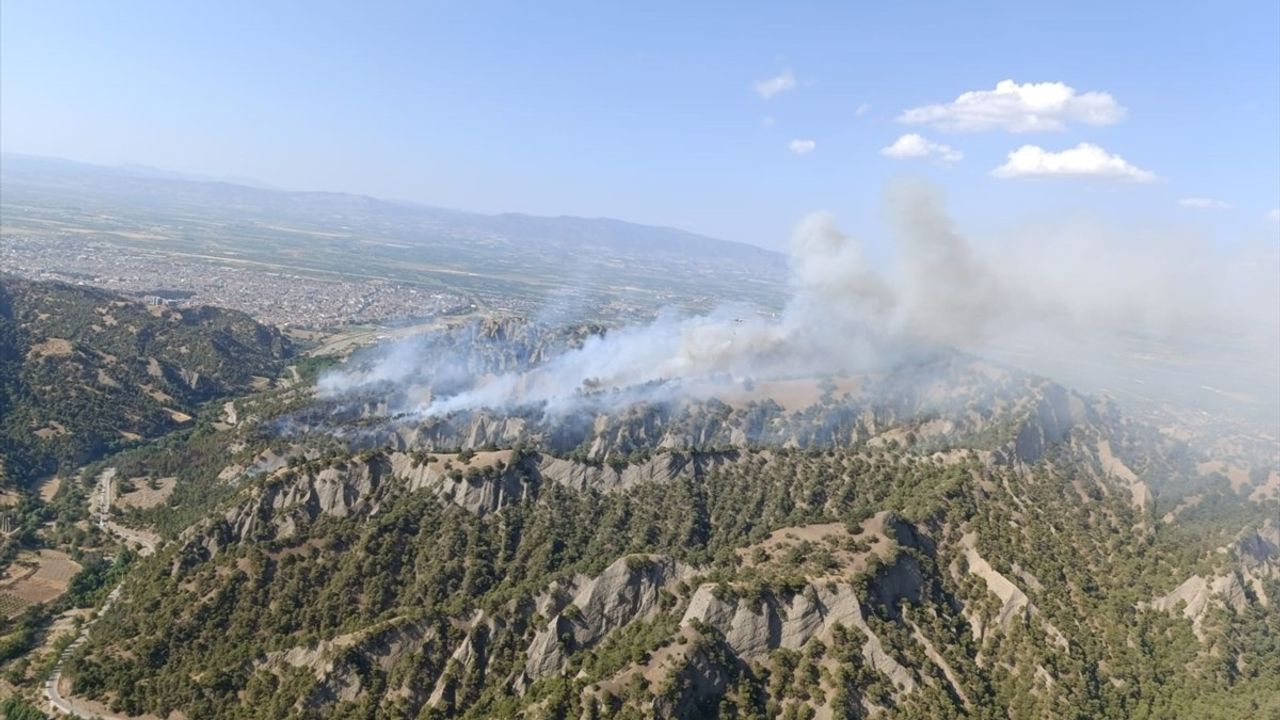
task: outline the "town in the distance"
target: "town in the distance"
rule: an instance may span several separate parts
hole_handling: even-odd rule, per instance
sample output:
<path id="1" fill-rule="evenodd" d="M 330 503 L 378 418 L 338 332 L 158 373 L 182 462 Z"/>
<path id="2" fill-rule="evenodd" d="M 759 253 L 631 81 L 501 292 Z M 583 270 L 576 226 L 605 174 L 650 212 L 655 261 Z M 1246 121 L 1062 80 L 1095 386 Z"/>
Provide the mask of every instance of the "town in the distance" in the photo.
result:
<path id="1" fill-rule="evenodd" d="M 0 720 L 1246 720 L 1280 717 L 1280 4 L 1110 3 L 582 3 L 37 3 L 0 3 Z"/>

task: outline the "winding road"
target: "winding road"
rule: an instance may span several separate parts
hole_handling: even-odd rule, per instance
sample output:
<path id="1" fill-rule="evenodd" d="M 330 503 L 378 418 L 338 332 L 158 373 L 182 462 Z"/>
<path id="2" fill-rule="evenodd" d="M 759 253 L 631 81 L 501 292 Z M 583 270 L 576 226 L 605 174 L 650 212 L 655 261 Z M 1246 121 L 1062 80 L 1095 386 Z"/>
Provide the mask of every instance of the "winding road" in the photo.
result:
<path id="1" fill-rule="evenodd" d="M 92 703 L 74 697 L 61 695 L 60 688 L 64 664 L 74 652 L 88 640 L 91 627 L 117 601 L 123 584 L 116 586 L 108 595 L 105 602 L 92 619 L 85 623 L 76 639 L 63 651 L 45 684 L 44 693 L 54 713 L 88 719 L 99 718 L 103 720 L 132 720 L 131 716 L 114 714 L 104 710 L 99 703 Z M 97 486 L 89 501 L 91 510 L 97 513 L 99 526 L 121 539 L 127 545 L 138 545 L 140 555 L 147 556 L 155 553 L 156 543 L 154 535 L 121 526 L 108 518 L 111 499 L 111 484 L 116 472 L 114 468 L 110 468 L 99 475 Z"/>
<path id="2" fill-rule="evenodd" d="M 91 706 L 87 703 L 76 698 L 63 696 L 58 689 L 62 679 L 63 667 L 68 658 L 82 645 L 87 641 L 90 628 L 102 614 L 106 612 L 119 596 L 121 587 L 117 586 L 108 595 L 106 601 L 95 617 L 84 625 L 79 636 L 62 653 L 45 685 L 44 693 L 55 713 L 84 718 L 100 718 L 104 720 L 130 720 L 128 716 L 124 716 L 104 713 L 98 705 Z"/>

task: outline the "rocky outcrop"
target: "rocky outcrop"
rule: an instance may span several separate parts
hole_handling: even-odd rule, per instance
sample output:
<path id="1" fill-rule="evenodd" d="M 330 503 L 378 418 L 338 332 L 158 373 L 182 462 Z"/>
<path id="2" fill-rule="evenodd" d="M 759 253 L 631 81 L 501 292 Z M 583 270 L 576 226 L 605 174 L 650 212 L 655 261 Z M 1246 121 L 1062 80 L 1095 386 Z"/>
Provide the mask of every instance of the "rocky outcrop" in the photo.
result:
<path id="1" fill-rule="evenodd" d="M 1064 441 L 1072 428 L 1081 423 L 1087 418 L 1087 407 L 1081 397 L 1057 385 L 1046 384 L 1038 390 L 1038 399 L 1032 407 L 1026 420 L 1021 423 L 1013 447 L 1014 455 L 1019 462 L 1030 464 L 1039 461 L 1050 446 Z"/>
<path id="2" fill-rule="evenodd" d="M 363 462 L 354 460 L 312 472 L 283 477 L 265 484 L 256 492 L 252 502 L 245 503 L 227 513 L 224 518 L 232 537 L 242 541 L 249 539 L 263 540 L 289 538 L 295 533 L 299 522 L 309 522 L 322 515 L 344 517 L 369 510 L 371 496 L 386 478 L 388 467 L 382 458 Z"/>
<path id="3" fill-rule="evenodd" d="M 374 510 L 382 493 L 429 491 L 440 500 L 479 515 L 493 512 L 507 505 L 531 499 L 545 483 L 553 483 L 577 490 L 617 491 L 643 483 L 659 483 L 695 477 L 709 469 L 734 460 L 735 454 L 697 455 L 674 452 L 658 453 L 643 461 L 624 464 L 583 463 L 542 454 L 500 451 L 481 454 L 501 457 L 464 462 L 455 455 L 423 456 L 403 452 L 363 454 L 320 469 L 305 466 L 295 469 L 284 468 L 282 458 L 274 473 L 259 485 L 247 489 L 244 498 L 221 517 L 184 533 L 185 540 L 200 547 L 198 555 L 210 558 L 229 543 L 284 539 L 294 536 L 302 525 L 322 516 L 344 517 Z M 231 465 L 223 474 L 240 478 L 245 470 Z"/>
<path id="4" fill-rule="evenodd" d="M 1280 575 L 1280 525 L 1275 518 L 1268 518 L 1259 528 L 1243 530 L 1229 549 L 1237 558 L 1242 568 L 1252 576 L 1263 577 L 1272 577 Z"/>
<path id="5" fill-rule="evenodd" d="M 1237 611 L 1244 611 L 1253 600 L 1267 607 L 1271 601 L 1265 591 L 1264 580 L 1280 577 L 1280 524 L 1269 517 L 1260 527 L 1243 530 L 1232 543 L 1219 551 L 1232 559 L 1233 564 L 1222 573 L 1209 576 L 1193 575 L 1167 594 L 1149 602 L 1139 603 L 1139 607 L 1172 613 L 1181 608 L 1182 615 L 1191 621 L 1193 630 L 1199 639 L 1204 639 L 1203 621 L 1211 608 L 1216 605 L 1229 607 Z"/>
<path id="6" fill-rule="evenodd" d="M 489 643 L 495 632 L 496 623 L 481 612 L 470 622 L 465 636 L 450 655 L 444 672 L 440 673 L 425 704 L 431 707 L 439 707 L 453 703 L 458 684 L 463 678 L 472 677 L 482 683 L 487 669 Z M 401 694 L 406 694 L 410 691 L 406 687 Z"/>
<path id="7" fill-rule="evenodd" d="M 337 701 L 355 701 L 366 691 L 368 670 L 375 668 L 385 673 L 401 663 L 435 636 L 435 630 L 423 621 L 394 621 L 388 624 L 309 645 L 269 653 L 255 664 L 255 668 L 276 672 L 288 667 L 308 669 L 318 681 L 305 700 L 305 704 L 311 706 L 327 705 Z"/>
<path id="8" fill-rule="evenodd" d="M 239 419 L 238 409 L 235 401 L 228 401 L 223 404 L 222 408 L 221 421 L 230 426 L 238 425 Z"/>
<path id="9" fill-rule="evenodd" d="M 852 585 L 844 584 L 818 587 L 810 585 L 800 592 L 780 597 L 768 592 L 752 597 L 739 596 L 733 587 L 704 584 L 693 593 L 681 624 L 697 622 L 714 627 L 722 633 L 725 641 L 737 656 L 749 661 L 759 661 L 776 648 L 799 649 L 813 637 L 827 632 L 837 624 L 852 626 L 861 620 L 861 609 Z"/>
<path id="10" fill-rule="evenodd" d="M 703 387 L 671 387 L 671 401 L 640 400 L 662 393 L 629 395 L 627 388 L 591 388 L 577 396 L 574 413 L 550 412 L 539 404 L 497 409 L 475 408 L 424 418 L 414 412 L 397 418 L 394 408 L 416 408 L 436 397 L 451 397 L 467 389 L 428 377 L 384 388 L 360 397 L 333 398 L 292 418 L 298 427 L 333 430 L 336 426 L 353 451 L 376 448 L 424 452 L 446 452 L 521 445 L 559 456 L 577 455 L 595 463 L 606 463 L 658 448 L 684 452 L 769 447 L 805 448 L 854 445 L 896 431 L 899 442 L 909 433 L 915 441 L 945 447 L 958 438 L 975 439 L 1006 462 L 1033 463 L 1095 414 L 1083 398 L 1057 385 L 960 355 L 942 353 L 853 382 L 850 392 L 823 392 L 816 378 L 811 393 L 783 397 L 783 404 L 761 391 L 755 382 L 711 379 Z M 530 369 L 529 356 L 498 365 L 517 372 Z M 490 372 L 489 363 L 467 369 L 473 378 Z M 376 416 L 390 416 L 390 421 L 382 425 L 365 422 Z M 453 349 L 465 355 L 470 351 L 461 346 Z"/>
<path id="11" fill-rule="evenodd" d="M 624 490 L 643 483 L 665 483 L 681 478 L 689 478 L 701 475 L 706 470 L 733 460 L 732 454 L 702 455 L 670 452 L 658 454 L 644 461 L 621 465 L 587 464 L 551 457 L 544 458 L 537 468 L 538 475 L 544 479 L 572 489 Z"/>
<path id="12" fill-rule="evenodd" d="M 1006 631 L 1016 618 L 1039 615 L 1039 609 L 1013 581 L 993 568 L 988 561 L 979 554 L 976 548 L 976 534 L 969 533 L 961 538 L 961 546 L 969 572 L 983 580 L 990 592 L 1003 602 L 994 619 L 994 625 Z M 1052 642 L 1065 649 L 1069 646 L 1067 639 L 1055 626 L 1041 618 L 1046 634 Z M 990 629 L 979 615 L 970 618 L 975 638 L 980 641 L 988 636 Z"/>
<path id="13" fill-rule="evenodd" d="M 526 675 L 533 680 L 559 672 L 564 666 L 568 654 L 594 646 L 611 632 L 632 622 L 651 618 L 659 610 L 661 593 L 692 573 L 692 568 L 664 556 L 648 555 L 632 555 L 617 560 L 594 578 L 579 578 L 569 585 L 555 588 L 538 601 L 538 605 L 553 614 L 547 625 L 537 632 L 527 651 Z"/>
<path id="14" fill-rule="evenodd" d="M 529 441 L 533 435 L 529 419 L 515 415 L 505 416 L 476 413 L 465 420 L 455 419 L 396 426 L 390 432 L 375 434 L 370 440 L 355 446 L 382 445 L 399 450 L 418 450 L 445 451 L 457 449 L 478 449 L 486 447 L 510 447 Z"/>
<path id="15" fill-rule="evenodd" d="M 408 491 L 428 488 L 443 501 L 455 504 L 477 514 L 492 512 L 510 503 L 525 500 L 545 483 L 554 483 L 575 490 L 596 490 L 608 492 L 627 489 L 642 483 L 665 483 L 681 478 L 693 478 L 713 467 L 732 461 L 733 455 L 695 455 L 674 452 L 657 454 L 643 461 L 621 464 L 584 463 L 543 454 L 517 454 L 507 451 L 500 465 L 479 466 L 439 462 L 421 463 L 408 453 L 392 453 L 391 458 L 393 475 L 407 482 Z"/>
<path id="16" fill-rule="evenodd" d="M 1199 638 L 1204 639 L 1202 623 L 1210 607 L 1216 602 L 1221 602 L 1238 610 L 1243 610 L 1248 603 L 1243 586 L 1235 572 L 1225 575 L 1208 578 L 1198 575 L 1193 575 L 1168 594 L 1153 601 L 1145 606 L 1159 611 L 1174 612 L 1181 606 L 1183 616 L 1192 621 L 1193 630 Z"/>
<path id="17" fill-rule="evenodd" d="M 1120 459 L 1113 452 L 1109 441 L 1101 440 L 1098 444 L 1098 456 L 1102 464 L 1104 476 L 1118 480 L 1128 486 L 1132 505 L 1140 510 L 1144 510 L 1153 504 L 1153 495 L 1149 486 Z"/>
<path id="18" fill-rule="evenodd" d="M 914 674 L 886 652 L 879 638 L 867 624 L 855 588 L 847 583 L 820 583 L 806 585 L 801 591 L 790 595 L 779 595 L 769 591 L 755 598 L 738 597 L 731 588 L 726 590 L 711 584 L 701 585 L 692 597 L 682 621 L 683 625 L 700 624 L 715 628 L 735 655 L 748 662 L 763 660 L 773 650 L 779 648 L 798 650 L 814 638 L 828 638 L 836 625 L 858 628 L 867 638 L 862 649 L 863 656 L 871 667 L 887 676 L 900 691 L 911 692 L 918 686 Z"/>
<path id="19" fill-rule="evenodd" d="M 517 457 L 510 453 L 503 454 L 506 459 L 483 465 L 448 461 L 420 462 L 407 453 L 391 453 L 390 460 L 392 475 L 410 492 L 427 489 L 443 502 L 457 505 L 476 514 L 484 514 L 498 509 L 508 504 L 522 501 L 528 497 L 537 481 L 536 458 Z"/>
<path id="20" fill-rule="evenodd" d="M 375 455 L 365 459 L 349 459 L 321 469 L 302 471 L 286 470 L 247 490 L 244 499 L 223 514 L 189 529 L 182 534 L 183 545 L 174 560 L 171 571 L 175 576 L 192 563 L 215 556 L 222 548 L 234 543 L 268 541 L 293 537 L 300 527 L 322 516 L 343 517 L 373 511 L 378 491 L 383 487 L 390 473 L 390 465 L 384 456 Z"/>
<path id="21" fill-rule="evenodd" d="M 1253 594 L 1263 606 L 1269 606 L 1271 599 L 1266 593 L 1264 581 L 1273 578 L 1280 578 L 1280 524 L 1273 518 L 1268 518 L 1258 529 L 1247 529 L 1241 533 L 1229 548 L 1229 552 L 1236 559 L 1242 581 L 1249 586 Z"/>
<path id="22" fill-rule="evenodd" d="M 654 698 L 651 716 L 661 718 L 685 718 L 713 716 L 729 687 L 737 669 L 717 641 L 689 628 L 684 628 L 681 635 L 689 649 L 668 661 L 673 667 L 663 669 L 665 686 Z"/>

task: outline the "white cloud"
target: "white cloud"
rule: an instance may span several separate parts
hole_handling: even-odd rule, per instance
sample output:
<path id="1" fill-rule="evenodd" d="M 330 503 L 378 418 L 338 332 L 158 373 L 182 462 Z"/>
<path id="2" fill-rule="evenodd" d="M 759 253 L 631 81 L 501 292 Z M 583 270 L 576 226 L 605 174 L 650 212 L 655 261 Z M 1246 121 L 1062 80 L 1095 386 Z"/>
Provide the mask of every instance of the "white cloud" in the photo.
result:
<path id="1" fill-rule="evenodd" d="M 1016 132 L 1057 131 L 1065 129 L 1068 124 L 1105 125 L 1116 123 L 1124 117 L 1126 111 L 1110 94 L 1103 92 L 1087 92 L 1079 94 L 1075 89 L 1061 82 L 1019 84 L 1012 80 L 998 82 L 995 89 L 964 92 L 952 103 L 928 105 L 905 110 L 897 119 L 904 123 L 929 125 L 946 132 L 971 132 L 1000 129 Z"/>
<path id="2" fill-rule="evenodd" d="M 871 108 L 870 104 L 866 103 L 862 103 L 855 109 L 855 116 L 859 117 L 864 116 L 870 112 Z"/>
<path id="3" fill-rule="evenodd" d="M 798 155 L 805 155 L 811 153 L 816 147 L 816 142 L 812 140 L 798 139 L 793 139 L 788 146 L 791 152 Z"/>
<path id="4" fill-rule="evenodd" d="M 1218 199 L 1193 197 L 1180 199 L 1178 203 L 1180 206 L 1189 208 L 1213 210 L 1223 210 L 1230 209 L 1231 205 L 1224 201 Z"/>
<path id="5" fill-rule="evenodd" d="M 944 163 L 958 162 L 964 157 L 963 153 L 947 145 L 931 141 L 918 134 L 910 133 L 901 136 L 891 145 L 881 149 L 880 153 L 885 156 L 896 159 L 924 158 L 931 156 Z"/>
<path id="6" fill-rule="evenodd" d="M 795 87 L 796 82 L 792 70 L 786 69 L 779 75 L 775 77 L 759 81 L 755 83 L 755 90 L 760 97 L 767 100 L 779 93 L 791 90 Z"/>
<path id="7" fill-rule="evenodd" d="M 1106 179 L 1142 183 L 1154 181 L 1156 177 L 1152 172 L 1135 167 L 1120 156 L 1109 153 L 1099 146 L 1088 143 L 1080 143 L 1076 147 L 1056 153 L 1047 151 L 1039 146 L 1025 145 L 1008 154 L 1007 162 L 990 173 L 994 176 L 1001 178 L 1032 177 L 1074 177 Z"/>
<path id="8" fill-rule="evenodd" d="M 1274 222 L 1280 222 L 1280 208 L 1275 208 L 1277 209 L 1273 209 L 1267 213 L 1267 218 Z"/>

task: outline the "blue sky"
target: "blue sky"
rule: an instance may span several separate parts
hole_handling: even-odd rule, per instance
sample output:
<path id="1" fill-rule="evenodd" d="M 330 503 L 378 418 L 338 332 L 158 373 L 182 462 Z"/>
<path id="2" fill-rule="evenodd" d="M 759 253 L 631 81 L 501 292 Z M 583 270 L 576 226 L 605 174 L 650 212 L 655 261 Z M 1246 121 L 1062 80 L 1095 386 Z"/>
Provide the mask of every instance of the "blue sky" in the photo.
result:
<path id="1" fill-rule="evenodd" d="M 1205 3 L 557 3 L 75 3 L 5 0 L 0 19 L 0 142 L 5 150 L 105 163 L 135 163 L 219 177 L 247 177 L 284 188 L 352 191 L 464 209 L 617 217 L 779 247 L 801 215 L 818 208 L 833 211 L 847 229 L 873 240 L 883 236 L 883 189 L 898 177 L 924 177 L 940 186 L 965 232 L 981 234 L 1033 219 L 1097 216 L 1124 227 L 1203 233 L 1222 239 L 1280 235 L 1269 214 L 1280 205 L 1280 2 Z M 1033 117 L 1063 129 L 1018 133 L 1019 107 L 999 106 L 993 128 L 955 130 L 952 102 L 964 92 L 991 91 L 1002 81 L 1061 84 L 1075 91 L 1066 109 Z M 1151 175 L 1099 174 L 1098 158 L 1023 158 L 1054 177 L 994 177 L 1010 152 L 1029 144 L 1052 156 L 1084 142 Z M 880 152 L 908 132 L 952 150 L 920 158 L 890 158 Z M 938 105 L 943 121 L 901 123 L 903 111 Z M 794 86 L 764 98 L 755 85 L 789 72 Z M 1182 206 L 1190 197 L 1223 202 L 1228 210 Z M 1072 107 L 1088 92 L 1089 97 L 1092 116 Z"/>

